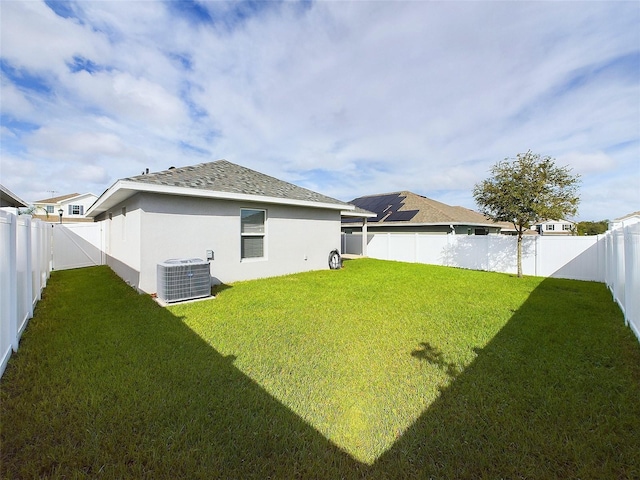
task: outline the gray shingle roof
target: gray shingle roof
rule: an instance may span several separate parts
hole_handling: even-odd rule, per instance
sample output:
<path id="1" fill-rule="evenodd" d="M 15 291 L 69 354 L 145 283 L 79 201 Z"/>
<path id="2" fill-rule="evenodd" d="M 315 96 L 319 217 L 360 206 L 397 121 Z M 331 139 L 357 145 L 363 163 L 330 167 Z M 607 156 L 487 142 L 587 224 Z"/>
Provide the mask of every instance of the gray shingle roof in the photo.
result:
<path id="1" fill-rule="evenodd" d="M 174 168 L 159 172 L 140 175 L 123 179 L 127 181 L 159 185 L 192 188 L 202 190 L 271 197 L 278 198 L 344 205 L 349 205 L 341 201 L 295 185 L 225 160 L 216 161 L 178 168 Z"/>

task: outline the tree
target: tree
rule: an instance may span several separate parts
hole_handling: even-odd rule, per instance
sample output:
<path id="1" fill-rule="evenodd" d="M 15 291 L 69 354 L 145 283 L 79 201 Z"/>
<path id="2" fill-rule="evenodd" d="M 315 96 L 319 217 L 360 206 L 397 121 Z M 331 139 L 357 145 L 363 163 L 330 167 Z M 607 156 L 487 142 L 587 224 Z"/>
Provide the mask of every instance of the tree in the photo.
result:
<path id="1" fill-rule="evenodd" d="M 48 219 L 49 215 L 49 214 L 45 208 L 38 206 L 31 205 L 31 206 L 25 208 L 19 209 L 18 210 L 18 215 L 36 215 L 40 209 L 44 214 L 45 214 Z"/>
<path id="2" fill-rule="evenodd" d="M 606 232 L 608 228 L 609 220 L 605 219 L 597 222 L 591 221 L 581 221 L 576 224 L 577 230 L 577 234 L 581 236 L 590 235 L 595 235 L 602 234 Z"/>
<path id="3" fill-rule="evenodd" d="M 497 162 L 490 170 L 491 177 L 475 185 L 473 191 L 474 198 L 482 213 L 493 221 L 503 221 L 512 223 L 517 231 L 517 265 L 518 277 L 522 277 L 522 238 L 524 231 L 537 222 L 544 220 L 557 220 L 576 215 L 579 199 L 578 193 L 579 175 L 572 175 L 569 167 L 557 167 L 553 158 L 547 156 L 542 157 L 529 151 L 527 153 L 519 154 L 515 158 Z"/>

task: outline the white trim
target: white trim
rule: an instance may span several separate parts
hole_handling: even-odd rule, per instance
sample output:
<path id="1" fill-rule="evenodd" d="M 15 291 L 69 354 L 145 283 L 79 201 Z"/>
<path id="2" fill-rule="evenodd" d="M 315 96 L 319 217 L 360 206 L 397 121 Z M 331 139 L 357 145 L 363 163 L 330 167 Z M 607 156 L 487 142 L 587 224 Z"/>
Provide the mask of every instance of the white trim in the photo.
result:
<path id="1" fill-rule="evenodd" d="M 341 212 L 341 216 L 351 218 L 351 217 L 356 218 L 373 218 L 377 217 L 377 213 L 369 212 L 367 213 L 354 211 L 355 207 L 354 206 L 354 210 L 342 210 Z"/>
<path id="2" fill-rule="evenodd" d="M 267 239 L 268 227 L 268 209 L 251 207 L 241 207 L 239 212 L 240 224 L 240 240 L 241 244 L 240 249 L 240 262 L 242 263 L 254 261 L 263 261 L 268 259 Z M 264 213 L 263 227 L 264 231 L 260 233 L 242 233 L 242 211 L 250 211 L 260 211 Z M 253 237 L 262 238 L 263 242 L 262 244 L 263 254 L 261 257 L 242 257 L 242 242 L 243 238 Z"/>
<path id="3" fill-rule="evenodd" d="M 94 217 L 139 192 L 155 193 L 173 195 L 250 202 L 300 206 L 337 210 L 353 210 L 356 206 L 284 198 L 247 194 L 216 191 L 184 187 L 140 183 L 123 180 L 119 180 L 99 197 L 85 213 L 86 217 Z M 115 200 L 108 201 L 115 196 Z"/>

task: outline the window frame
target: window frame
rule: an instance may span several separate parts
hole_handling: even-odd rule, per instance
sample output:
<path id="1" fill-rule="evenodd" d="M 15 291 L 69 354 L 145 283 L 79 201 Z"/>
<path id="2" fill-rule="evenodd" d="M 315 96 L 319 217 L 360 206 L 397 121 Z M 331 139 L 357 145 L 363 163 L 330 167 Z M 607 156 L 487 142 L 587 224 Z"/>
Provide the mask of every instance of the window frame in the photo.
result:
<path id="1" fill-rule="evenodd" d="M 83 205 L 79 205 L 69 204 L 68 207 L 68 214 L 71 215 L 75 215 L 79 216 L 84 214 L 84 207 Z"/>
<path id="2" fill-rule="evenodd" d="M 267 210 L 263 208 L 247 207 L 241 207 L 240 212 L 240 262 L 248 262 L 263 261 L 267 259 L 267 234 L 268 214 Z M 262 232 L 243 232 L 243 211 L 251 212 L 262 212 Z M 243 243 L 245 238 L 262 238 L 262 256 L 244 256 Z"/>

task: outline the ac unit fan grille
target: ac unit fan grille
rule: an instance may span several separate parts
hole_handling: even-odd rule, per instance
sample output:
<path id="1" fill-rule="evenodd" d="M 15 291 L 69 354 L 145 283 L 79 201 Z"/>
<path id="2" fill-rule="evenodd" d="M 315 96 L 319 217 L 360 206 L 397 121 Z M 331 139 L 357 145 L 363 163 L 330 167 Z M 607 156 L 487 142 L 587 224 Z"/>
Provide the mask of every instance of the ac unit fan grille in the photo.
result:
<path id="1" fill-rule="evenodd" d="M 209 263 L 199 259 L 168 260 L 157 265 L 157 294 L 158 298 L 165 302 L 170 303 L 209 296 L 211 291 L 211 287 Z"/>

